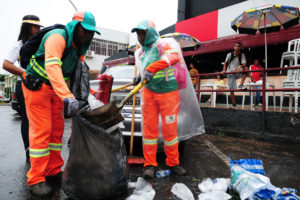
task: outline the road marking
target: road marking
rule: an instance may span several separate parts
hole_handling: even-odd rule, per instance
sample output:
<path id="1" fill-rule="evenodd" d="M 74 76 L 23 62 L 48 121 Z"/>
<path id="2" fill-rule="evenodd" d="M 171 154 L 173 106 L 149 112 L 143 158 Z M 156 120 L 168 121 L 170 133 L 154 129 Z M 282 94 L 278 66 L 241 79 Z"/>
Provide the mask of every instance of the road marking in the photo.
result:
<path id="1" fill-rule="evenodd" d="M 219 149 L 208 140 L 206 139 L 204 139 L 204 143 L 208 146 L 210 150 L 214 152 L 225 164 L 226 166 L 230 167 L 230 161 L 228 156 L 227 156 Z"/>

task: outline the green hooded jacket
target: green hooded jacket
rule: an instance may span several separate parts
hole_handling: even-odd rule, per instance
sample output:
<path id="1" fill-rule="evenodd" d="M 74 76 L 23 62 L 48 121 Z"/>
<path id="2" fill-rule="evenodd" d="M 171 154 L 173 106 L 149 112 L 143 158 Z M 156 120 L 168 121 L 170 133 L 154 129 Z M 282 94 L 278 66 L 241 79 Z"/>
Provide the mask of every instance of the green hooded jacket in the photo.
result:
<path id="1" fill-rule="evenodd" d="M 152 63 L 156 61 L 161 60 L 161 56 L 162 56 L 158 46 L 162 44 L 158 44 L 161 42 L 159 34 L 153 27 L 149 25 L 149 21 L 142 21 L 137 27 L 132 30 L 135 31 L 136 29 L 147 30 L 144 43 L 144 46 L 142 46 L 142 53 L 141 58 L 142 70 L 144 70 Z M 174 76 L 173 72 L 171 69 L 167 69 L 168 79 L 167 81 L 166 78 L 166 71 L 164 70 L 158 71 L 154 76 L 152 81 L 145 85 L 148 89 L 154 92 L 159 93 L 164 93 L 171 92 L 178 89 L 178 85 L 175 77 Z"/>
<path id="2" fill-rule="evenodd" d="M 78 23 L 81 21 L 77 21 L 73 20 L 66 25 L 66 29 L 68 32 L 68 39 L 65 50 L 68 48 L 68 52 L 66 56 L 61 60 L 62 64 L 61 66 L 63 75 L 65 79 L 65 80 L 69 80 L 71 77 L 76 66 L 77 61 L 80 56 L 85 55 L 86 51 L 87 51 L 92 40 L 92 39 L 77 49 L 72 45 L 73 41 L 74 34 L 75 28 Z M 39 79 L 43 80 L 46 84 L 51 85 L 46 73 L 45 66 L 45 59 L 36 59 L 34 58 L 40 57 L 44 58 L 45 53 L 45 49 L 44 45 L 46 41 L 50 36 L 54 34 L 61 34 L 66 41 L 66 34 L 64 29 L 54 29 L 45 34 L 36 53 L 34 54 L 30 60 L 30 62 L 27 67 L 26 73 L 31 75 Z"/>

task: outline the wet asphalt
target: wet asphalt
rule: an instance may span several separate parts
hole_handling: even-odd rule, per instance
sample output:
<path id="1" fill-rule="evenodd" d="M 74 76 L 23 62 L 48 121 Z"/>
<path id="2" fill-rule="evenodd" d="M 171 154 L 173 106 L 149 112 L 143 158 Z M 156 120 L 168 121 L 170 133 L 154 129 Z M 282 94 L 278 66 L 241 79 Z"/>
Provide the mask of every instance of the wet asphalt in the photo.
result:
<path id="1" fill-rule="evenodd" d="M 196 200 L 200 192 L 197 185 L 205 178 L 230 178 L 230 171 L 228 165 L 228 156 L 233 160 L 245 158 L 260 159 L 263 161 L 266 174 L 270 179 L 272 184 L 278 187 L 288 187 L 300 190 L 300 146 L 285 144 L 277 144 L 252 140 L 247 140 L 239 138 L 233 138 L 222 135 L 212 135 L 206 134 L 191 138 L 188 140 L 180 143 L 180 159 L 181 163 L 187 171 L 187 176 L 181 177 L 173 175 L 163 179 L 157 179 L 149 180 L 156 192 L 154 199 L 179 199 L 171 193 L 172 186 L 176 183 L 184 183 L 193 193 Z M 17 113 L 12 110 L 10 106 L 0 106 L 0 200 L 30 200 L 41 199 L 33 196 L 29 193 L 26 181 L 26 173 L 30 165 L 26 163 L 25 156 L 20 130 L 21 119 Z M 68 155 L 68 148 L 67 143 L 71 133 L 71 121 L 66 119 L 65 126 L 65 131 L 63 139 L 63 148 L 62 155 L 65 161 L 67 161 Z M 141 176 L 143 168 L 139 165 L 130 165 L 130 181 L 135 181 Z M 60 187 L 57 186 L 52 196 L 43 199 L 60 200 L 64 200 L 68 199 Z M 140 156 L 142 151 L 140 139 L 136 139 L 134 148 L 136 156 Z M 164 169 L 165 167 L 164 161 L 165 157 L 164 153 L 158 153 L 157 160 L 158 158 L 159 168 Z M 126 144 L 130 144 L 128 138 L 125 139 Z M 235 194 L 232 199 L 238 199 Z M 129 190 L 128 195 L 133 191 Z M 125 196 L 118 199 L 125 199 Z"/>

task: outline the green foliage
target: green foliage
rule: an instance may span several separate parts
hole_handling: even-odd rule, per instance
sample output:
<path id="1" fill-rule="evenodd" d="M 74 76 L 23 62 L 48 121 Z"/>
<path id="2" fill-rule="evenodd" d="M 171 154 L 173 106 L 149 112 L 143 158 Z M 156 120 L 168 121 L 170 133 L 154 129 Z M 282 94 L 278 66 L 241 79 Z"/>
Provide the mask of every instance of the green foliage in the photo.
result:
<path id="1" fill-rule="evenodd" d="M 5 75 L 4 74 L 0 74 L 0 82 L 3 82 L 5 79 Z"/>

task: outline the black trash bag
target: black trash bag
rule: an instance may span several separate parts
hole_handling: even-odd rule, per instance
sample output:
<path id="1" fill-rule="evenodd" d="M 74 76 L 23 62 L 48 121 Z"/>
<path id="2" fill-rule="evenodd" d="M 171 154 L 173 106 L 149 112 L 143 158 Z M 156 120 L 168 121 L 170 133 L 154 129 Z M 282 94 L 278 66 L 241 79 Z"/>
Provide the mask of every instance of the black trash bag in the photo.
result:
<path id="1" fill-rule="evenodd" d="M 79 59 L 78 59 L 75 71 L 74 72 L 71 79 L 70 90 L 71 92 L 79 102 L 79 108 L 81 108 L 87 105 L 88 105 L 88 97 L 90 93 L 89 76 L 89 68 L 85 62 L 83 62 Z"/>
<path id="2" fill-rule="evenodd" d="M 81 116 L 79 114 L 73 118 L 73 134 L 71 139 L 69 156 L 63 175 L 63 180 L 62 187 L 67 196 L 74 199 L 95 200 L 105 199 L 126 196 L 127 192 L 127 186 L 129 178 L 129 175 L 126 150 L 121 130 L 119 128 L 111 133 L 107 133 L 101 128 L 93 124 Z"/>

